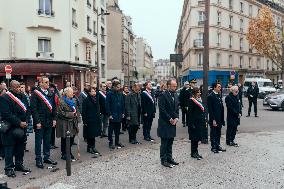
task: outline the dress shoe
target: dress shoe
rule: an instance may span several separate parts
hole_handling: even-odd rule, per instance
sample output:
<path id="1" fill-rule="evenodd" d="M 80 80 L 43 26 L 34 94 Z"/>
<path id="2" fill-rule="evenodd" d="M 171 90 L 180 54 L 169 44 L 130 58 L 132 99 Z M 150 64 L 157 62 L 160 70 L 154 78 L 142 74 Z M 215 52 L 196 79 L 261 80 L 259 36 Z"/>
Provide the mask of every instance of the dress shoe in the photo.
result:
<path id="1" fill-rule="evenodd" d="M 108 137 L 106 134 L 103 134 L 102 133 L 101 138 Z"/>
<path id="2" fill-rule="evenodd" d="M 77 143 L 73 142 L 72 145 L 77 145 Z"/>
<path id="3" fill-rule="evenodd" d="M 57 165 L 57 162 L 52 160 L 52 159 L 49 158 L 49 159 L 44 160 L 44 163 L 53 165 Z"/>
<path id="4" fill-rule="evenodd" d="M 61 156 L 61 158 L 62 160 L 66 160 L 67 159 L 65 154 Z"/>
<path id="5" fill-rule="evenodd" d="M 97 155 L 100 154 L 96 149 L 97 148 L 92 148 L 93 154 Z"/>
<path id="6" fill-rule="evenodd" d="M 152 139 L 151 135 L 149 138 L 151 141 L 151 142 L 155 141 L 153 137 Z"/>
<path id="7" fill-rule="evenodd" d="M 204 139 L 200 142 L 203 144 L 208 144 L 208 139 Z"/>
<path id="8" fill-rule="evenodd" d="M 230 145 L 235 147 L 239 147 L 239 145 L 233 141 L 233 142 L 230 143 Z"/>
<path id="9" fill-rule="evenodd" d="M 28 168 L 27 168 L 23 165 L 18 165 L 20 166 L 15 166 L 15 171 L 26 172 L 30 172 L 32 171 Z"/>
<path id="10" fill-rule="evenodd" d="M 59 148 L 57 146 L 53 145 L 49 148 L 52 149 L 54 149 Z"/>
<path id="11" fill-rule="evenodd" d="M 171 164 L 167 162 L 163 162 L 160 164 L 166 167 L 172 168 L 175 167 Z"/>
<path id="12" fill-rule="evenodd" d="M 201 160 L 202 159 L 198 153 L 195 153 L 191 154 L 191 157 L 197 159 L 197 160 Z"/>
<path id="13" fill-rule="evenodd" d="M 126 146 L 122 145 L 124 144 L 119 143 L 115 145 L 117 146 L 116 147 L 119 149 Z"/>
<path id="14" fill-rule="evenodd" d="M 40 161 L 36 162 L 36 167 L 40 168 L 41 169 L 45 168 L 44 167 L 43 163 L 41 162 L 43 161 Z"/>
<path id="15" fill-rule="evenodd" d="M 255 117 L 260 117 L 257 115 L 255 115 Z"/>
<path id="16" fill-rule="evenodd" d="M 178 165 L 180 164 L 173 159 L 169 159 L 167 162 L 173 165 Z"/>
<path id="17" fill-rule="evenodd" d="M 133 140 L 129 142 L 132 144 L 136 144 L 136 142 L 137 141 Z"/>
<path id="18" fill-rule="evenodd" d="M 139 142 L 140 141 L 135 140 L 135 144 L 143 144 Z"/>
<path id="19" fill-rule="evenodd" d="M 186 124 L 183 124 L 183 127 L 186 127 Z"/>
<path id="20" fill-rule="evenodd" d="M 145 138 L 143 139 L 150 142 L 152 140 L 149 138 Z"/>
<path id="21" fill-rule="evenodd" d="M 219 146 L 219 148 L 217 150 L 220 152 L 226 152 L 226 149 L 223 148 Z"/>
<path id="22" fill-rule="evenodd" d="M 15 171 L 12 169 L 7 169 L 9 170 L 5 170 L 5 175 L 8 177 L 12 177 L 12 178 L 16 177 Z"/>
<path id="23" fill-rule="evenodd" d="M 124 134 L 124 132 L 120 132 L 119 134 Z"/>
<path id="24" fill-rule="evenodd" d="M 110 144 L 109 147 L 111 150 L 116 148 L 115 147 L 113 144 L 112 144 Z"/>
<path id="25" fill-rule="evenodd" d="M 217 149 L 213 148 L 210 150 L 214 153 L 219 153 L 219 151 Z"/>
<path id="26" fill-rule="evenodd" d="M 248 117 L 250 117 L 250 115 L 245 116 Z"/>

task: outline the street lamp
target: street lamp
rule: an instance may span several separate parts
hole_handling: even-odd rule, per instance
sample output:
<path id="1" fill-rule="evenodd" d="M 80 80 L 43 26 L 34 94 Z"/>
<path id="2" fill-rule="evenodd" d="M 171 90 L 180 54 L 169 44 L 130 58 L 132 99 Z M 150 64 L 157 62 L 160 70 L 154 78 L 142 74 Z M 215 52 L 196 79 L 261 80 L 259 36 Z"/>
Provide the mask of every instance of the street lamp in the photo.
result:
<path id="1" fill-rule="evenodd" d="M 97 64 L 97 87 L 99 90 L 100 78 L 100 70 L 99 55 L 99 26 L 98 21 L 99 23 L 99 17 L 101 16 L 110 15 L 110 13 L 108 12 L 103 12 L 97 15 L 97 54 L 96 58 Z M 102 33 L 101 35 L 103 35 Z"/>

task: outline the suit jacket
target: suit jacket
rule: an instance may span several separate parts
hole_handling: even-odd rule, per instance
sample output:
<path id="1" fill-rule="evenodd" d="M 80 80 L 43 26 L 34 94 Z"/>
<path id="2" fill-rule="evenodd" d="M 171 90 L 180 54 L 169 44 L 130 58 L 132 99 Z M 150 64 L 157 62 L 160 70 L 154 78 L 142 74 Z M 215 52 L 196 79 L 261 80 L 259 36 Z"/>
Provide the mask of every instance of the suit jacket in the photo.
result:
<path id="1" fill-rule="evenodd" d="M 140 121 L 141 105 L 141 98 L 139 92 L 138 94 L 134 92 L 126 96 L 125 103 L 125 108 L 126 118 L 129 117 L 130 117 L 129 125 L 140 125 Z"/>
<path id="2" fill-rule="evenodd" d="M 174 98 L 173 98 L 168 90 L 166 90 L 159 98 L 159 104 L 158 102 L 159 108 L 159 112 L 158 127 L 157 131 L 158 135 L 158 137 L 165 138 L 174 138 L 176 135 L 176 125 L 172 125 L 170 122 L 170 119 L 174 119 L 179 118 L 179 104 L 178 97 L 176 93 L 174 93 Z"/>
<path id="3" fill-rule="evenodd" d="M 214 91 L 210 93 L 207 98 L 208 109 L 209 117 L 209 122 L 210 126 L 213 126 L 213 120 L 215 120 L 217 124 L 217 126 L 221 127 L 225 125 L 224 116 L 224 108 L 221 96 L 219 94 L 215 94 Z"/>
<path id="4" fill-rule="evenodd" d="M 38 123 L 42 123 L 40 124 L 44 127 L 52 127 L 53 123 L 53 120 L 56 120 L 56 113 L 57 111 L 55 103 L 55 98 L 54 94 L 50 93 L 49 89 L 47 95 L 40 89 L 36 89 L 45 96 L 49 101 L 52 106 L 52 111 L 50 111 L 50 110 L 43 100 L 34 92 L 32 93 L 31 100 L 31 107 L 33 120 L 34 128 L 35 128 Z"/>
<path id="5" fill-rule="evenodd" d="M 253 89 L 252 85 L 248 88 L 247 92 L 248 100 L 252 100 L 256 101 L 259 93 L 259 89 L 256 85 Z M 252 94 L 252 98 L 251 96 Z"/>
<path id="6" fill-rule="evenodd" d="M 153 116 L 154 118 L 156 111 L 156 106 L 154 94 L 155 93 L 151 92 L 151 96 L 152 98 L 149 97 L 147 92 L 146 89 L 144 93 L 144 90 L 141 94 L 141 101 L 142 115 L 147 114 L 147 116 Z"/>
<path id="7" fill-rule="evenodd" d="M 238 97 L 239 96 L 235 96 L 231 93 L 230 92 L 228 96 L 226 96 L 225 101 L 227 108 L 227 126 L 237 126 L 241 123 L 240 122 L 239 114 L 241 114 L 240 101 Z"/>
<path id="8" fill-rule="evenodd" d="M 81 92 L 79 96 L 79 110 L 82 115 L 82 107 L 83 101 L 87 98 L 88 94 L 88 92 L 86 92 L 85 90 Z"/>
<path id="9" fill-rule="evenodd" d="M 181 91 L 179 97 L 180 106 L 184 108 L 184 107 L 188 107 L 189 106 L 189 102 L 190 98 L 192 95 L 192 89 L 190 88 L 186 89 L 185 86 Z"/>
<path id="10" fill-rule="evenodd" d="M 107 115 L 106 110 L 106 106 L 105 108 L 106 104 L 106 94 L 104 95 L 101 94 L 102 90 L 101 92 L 98 92 L 100 108 L 100 113 L 104 115 Z"/>
<path id="11" fill-rule="evenodd" d="M 6 94 L 2 96 L 0 96 L 0 111 L 2 119 L 2 120 L 7 122 L 12 125 L 11 126 L 9 130 L 5 133 L 1 135 L 3 145 L 14 145 L 16 142 L 13 136 L 13 132 L 17 129 L 23 129 L 19 127 L 21 122 L 26 122 L 29 118 L 30 114 L 30 110 L 28 107 L 28 103 L 24 95 L 20 94 L 16 94 L 12 92 L 11 93 L 19 99 L 24 104 L 27 109 L 26 113 L 16 102 L 15 102 Z"/>

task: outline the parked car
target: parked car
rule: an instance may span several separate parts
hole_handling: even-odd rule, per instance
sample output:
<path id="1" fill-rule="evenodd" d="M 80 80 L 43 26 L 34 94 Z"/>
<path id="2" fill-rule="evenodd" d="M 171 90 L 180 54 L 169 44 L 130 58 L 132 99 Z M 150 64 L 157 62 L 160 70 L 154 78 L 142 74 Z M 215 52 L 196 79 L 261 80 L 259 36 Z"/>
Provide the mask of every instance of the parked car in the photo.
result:
<path id="1" fill-rule="evenodd" d="M 279 90 L 281 91 L 271 94 L 267 95 L 264 99 L 263 102 L 263 106 L 268 106 L 272 108 L 274 110 L 282 109 L 284 112 L 284 89 Z"/>
<path id="2" fill-rule="evenodd" d="M 276 92 L 276 88 L 273 86 L 273 82 L 269 79 L 259 78 L 246 78 L 244 82 L 244 86 L 243 90 L 244 96 L 247 96 L 247 90 L 248 88 L 254 80 L 256 82 L 259 88 L 259 93 L 258 98 L 260 98 L 264 99 L 265 96 L 269 94 L 275 93 Z"/>

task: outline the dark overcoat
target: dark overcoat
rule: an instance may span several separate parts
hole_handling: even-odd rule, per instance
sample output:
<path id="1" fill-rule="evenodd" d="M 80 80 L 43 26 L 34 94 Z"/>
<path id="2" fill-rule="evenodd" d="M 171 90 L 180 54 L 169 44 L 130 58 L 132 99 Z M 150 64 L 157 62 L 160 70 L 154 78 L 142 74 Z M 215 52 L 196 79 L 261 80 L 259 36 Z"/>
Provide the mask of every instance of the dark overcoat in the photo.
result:
<path id="1" fill-rule="evenodd" d="M 141 98 L 139 93 L 138 93 L 133 92 L 126 96 L 125 102 L 126 118 L 130 116 L 129 125 L 140 125 L 140 121 L 141 103 Z"/>
<path id="2" fill-rule="evenodd" d="M 251 84 L 247 91 L 248 100 L 251 101 L 257 101 L 257 98 L 259 93 L 259 89 L 257 85 L 253 87 L 252 86 Z"/>
<path id="3" fill-rule="evenodd" d="M 111 122 L 118 123 L 122 121 L 123 116 L 125 113 L 125 106 L 123 94 L 121 92 L 117 92 L 113 90 L 109 92 L 108 91 L 106 98 L 106 111 L 108 116 L 112 116 L 114 118 L 109 121 Z"/>
<path id="4" fill-rule="evenodd" d="M 189 106 L 187 114 L 187 122 L 189 135 L 189 139 L 193 141 L 201 141 L 202 139 L 202 135 L 204 130 L 205 120 L 205 114 L 201 107 L 196 104 L 191 98 L 188 103 Z"/>
<path id="5" fill-rule="evenodd" d="M 88 97 L 83 101 L 82 108 L 82 118 L 85 130 L 85 137 L 88 138 L 93 138 L 101 135 L 101 125 L 100 112 L 99 101 L 99 97 L 97 94 L 95 102 L 94 100 L 89 94 Z"/>
<path id="6" fill-rule="evenodd" d="M 9 130 L 5 133 L 1 134 L 2 143 L 4 146 L 7 145 L 13 145 L 20 141 L 15 140 L 13 132 L 18 129 L 19 130 L 20 129 L 24 131 L 20 126 L 21 121 L 22 122 L 26 122 L 29 118 L 30 114 L 30 109 L 27 109 L 26 113 L 16 102 L 15 102 L 6 94 L 2 96 L 0 96 L 0 111 L 2 118 L 2 120 L 7 122 L 11 125 Z M 28 103 L 24 95 L 20 94 L 18 94 L 12 93 L 20 100 L 21 100 L 24 105 L 25 103 L 26 108 L 28 107 Z M 24 134 L 23 136 L 23 141 L 21 142 L 24 142 L 25 138 Z"/>
<path id="7" fill-rule="evenodd" d="M 238 96 L 235 96 L 230 92 L 228 96 L 226 96 L 225 101 L 227 109 L 227 125 L 228 127 L 231 126 L 235 127 L 239 125 L 240 124 L 240 120 L 239 116 L 241 113 L 240 104 Z"/>
<path id="8" fill-rule="evenodd" d="M 220 127 L 225 126 L 224 115 L 224 108 L 222 99 L 220 94 L 215 94 L 213 90 L 208 96 L 207 99 L 208 110 L 209 116 L 209 122 L 210 126 L 213 126 L 213 120 L 217 121 L 216 122 L 218 127 Z"/>
<path id="9" fill-rule="evenodd" d="M 79 133 L 79 129 L 78 125 L 79 121 L 79 117 L 80 115 L 78 109 L 79 109 L 79 105 L 78 101 L 74 98 L 72 99 L 75 101 L 76 107 L 76 114 L 74 114 L 74 110 L 69 106 L 67 105 L 65 101 L 62 98 L 58 101 L 60 102 L 58 107 L 57 108 L 58 113 L 57 117 L 56 132 L 56 137 L 60 138 L 61 137 L 66 138 L 66 134 L 67 130 L 70 131 L 70 136 L 72 137 L 78 134 Z"/>
<path id="10" fill-rule="evenodd" d="M 159 108 L 159 113 L 158 126 L 157 131 L 158 137 L 163 138 L 174 138 L 176 135 L 176 125 L 172 125 L 170 122 L 170 119 L 174 119 L 179 118 L 179 104 L 178 97 L 176 93 L 174 93 L 174 98 L 173 98 L 168 90 L 162 93 L 162 94 L 159 98 L 159 104 L 158 102 Z"/>
<path id="11" fill-rule="evenodd" d="M 52 106 L 52 111 L 50 111 L 50 110 L 43 100 L 34 92 L 32 93 L 31 98 L 31 106 L 33 121 L 34 129 L 35 129 L 37 124 L 40 123 L 41 123 L 42 127 L 52 127 L 53 123 L 53 120 L 56 120 L 56 114 L 57 112 L 55 102 L 55 95 L 51 93 L 50 94 L 50 90 L 47 95 L 40 89 L 36 89 L 47 98 Z"/>
<path id="12" fill-rule="evenodd" d="M 191 93 L 192 89 L 190 88 L 186 89 L 186 87 L 183 87 L 181 91 L 180 92 L 179 99 L 180 105 L 183 109 L 184 108 L 189 106 L 188 102 L 189 104 L 189 100 L 191 96 L 192 92 Z"/>

